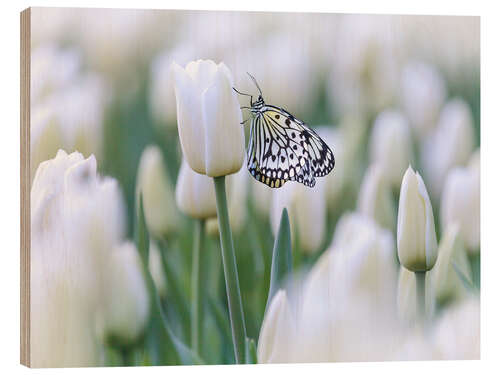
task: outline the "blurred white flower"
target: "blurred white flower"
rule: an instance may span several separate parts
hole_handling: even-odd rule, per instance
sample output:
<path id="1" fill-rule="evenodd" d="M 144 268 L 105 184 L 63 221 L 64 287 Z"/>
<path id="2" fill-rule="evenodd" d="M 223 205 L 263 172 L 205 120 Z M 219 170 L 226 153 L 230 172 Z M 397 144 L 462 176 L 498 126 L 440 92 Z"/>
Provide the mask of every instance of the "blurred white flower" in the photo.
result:
<path id="1" fill-rule="evenodd" d="M 183 66 L 189 62 L 195 54 L 189 45 L 180 45 L 172 49 L 168 49 L 153 60 L 151 68 L 150 87 L 150 100 L 152 113 L 155 120 L 155 124 L 163 126 L 177 127 L 176 105 L 173 70 L 172 62 L 175 62 Z"/>
<path id="2" fill-rule="evenodd" d="M 327 87 L 331 101 L 338 112 L 351 114 L 377 112 L 393 103 L 398 81 L 401 56 L 401 33 L 395 32 L 399 26 L 397 18 L 384 16 L 375 17 L 367 15 L 343 15 L 338 22 L 338 32 L 332 49 L 338 52 L 333 55 L 331 66 L 331 73 L 327 83 Z"/>
<path id="3" fill-rule="evenodd" d="M 282 211 L 286 206 L 290 219 L 290 224 L 293 237 L 297 236 L 302 250 L 308 253 L 312 253 L 319 250 L 324 238 L 326 231 L 326 182 L 320 179 L 316 184 L 314 188 L 310 188 L 295 182 L 288 182 L 282 187 L 273 191 L 272 206 L 271 205 L 270 219 L 273 231 L 276 234 L 278 230 Z"/>
<path id="4" fill-rule="evenodd" d="M 147 287 L 143 274 L 141 259 L 135 245 L 131 242 L 124 242 L 110 252 L 110 266 L 105 274 L 104 297 L 101 304 L 102 312 L 102 333 L 104 340 L 117 345 L 124 346 L 131 345 L 141 336 L 149 316 L 149 299 Z"/>
<path id="5" fill-rule="evenodd" d="M 109 252 L 123 241 L 125 226 L 125 208 L 121 192 L 115 179 L 98 177 L 96 159 L 92 156 L 85 160 L 80 153 L 67 154 L 60 150 L 55 158 L 41 163 L 35 175 L 31 192 L 31 363 L 32 367 L 50 367 L 87 366 L 99 364 L 99 342 L 96 332 L 97 309 L 102 306 L 105 276 L 113 264 Z"/>
<path id="6" fill-rule="evenodd" d="M 388 229 L 394 232 L 396 225 L 396 209 L 389 185 L 384 177 L 383 168 L 378 164 L 373 164 L 366 170 L 358 198 L 357 207 L 358 211 L 374 219 L 380 226 Z"/>
<path id="7" fill-rule="evenodd" d="M 436 355 L 438 359 L 449 360 L 465 360 L 480 359 L 480 309 L 479 298 L 475 297 L 471 297 L 444 311 L 436 325 L 432 338 L 435 346 Z"/>
<path id="8" fill-rule="evenodd" d="M 388 182 L 393 187 L 399 187 L 405 170 L 412 160 L 412 145 L 410 128 L 406 119 L 399 111 L 387 110 L 378 115 L 374 123 L 370 141 L 370 158 L 372 162 L 379 164 L 382 168 L 384 175 Z"/>
<path id="9" fill-rule="evenodd" d="M 440 195 L 442 191 L 443 185 L 449 171 L 455 166 L 465 165 L 474 149 L 474 140 L 473 123 L 471 111 L 467 103 L 461 99 L 453 99 L 446 104 L 441 113 L 437 127 L 433 133 L 428 137 L 422 145 L 421 153 L 421 161 L 424 174 L 429 183 L 430 191 L 433 197 L 437 199 Z"/>
<path id="10" fill-rule="evenodd" d="M 402 266 L 401 265 L 399 273 L 397 291 L 397 309 L 399 318 L 403 321 L 416 321 L 418 315 L 417 312 L 416 278 L 415 273 Z"/>
<path id="11" fill-rule="evenodd" d="M 54 111 L 49 108 L 41 106 L 35 106 L 32 110 L 31 116 L 30 133 L 30 168 L 31 182 L 33 179 L 36 171 L 39 164 L 44 161 L 53 158 L 64 143 L 61 129 Z"/>
<path id="12" fill-rule="evenodd" d="M 30 93 L 31 104 L 34 105 L 48 95 L 69 85 L 78 77 L 82 65 L 80 54 L 74 49 L 63 49 L 51 43 L 47 43 L 39 46 L 31 52 L 31 70 Z"/>
<path id="13" fill-rule="evenodd" d="M 247 217 L 247 202 L 248 186 L 250 182 L 247 168 L 241 168 L 239 172 L 228 176 L 226 185 L 228 197 L 228 210 L 231 227 L 233 233 L 237 233 L 244 229 L 244 225 Z M 219 227 L 217 218 L 209 218 L 206 223 L 206 230 L 209 235 L 214 236 L 219 236 Z M 213 180 L 209 182 L 213 184 Z"/>
<path id="14" fill-rule="evenodd" d="M 290 362 L 293 357 L 290 352 L 290 347 L 295 339 L 294 324 L 286 292 L 280 289 L 274 296 L 264 317 L 259 336 L 257 352 L 258 363 L 275 363 Z"/>
<path id="15" fill-rule="evenodd" d="M 280 32 L 264 38 L 255 40 L 252 44 L 240 44 L 238 49 L 228 50 L 224 58 L 234 70 L 235 83 L 240 91 L 248 93 L 258 93 L 257 89 L 246 73 L 251 73 L 256 79 L 262 90 L 265 103 L 281 106 L 298 117 L 310 108 L 315 99 L 318 83 L 318 78 L 313 68 L 313 63 L 310 56 L 311 52 L 311 46 L 310 42 L 296 36 L 292 29 L 287 29 L 286 32 Z M 248 105 L 248 97 L 241 97 L 243 105 Z M 256 58 L 256 56 L 273 56 L 273 58 Z"/>
<path id="16" fill-rule="evenodd" d="M 469 252 L 473 253 L 478 251 L 480 246 L 480 174 L 473 158 L 471 165 L 467 168 L 461 167 L 456 167 L 449 172 L 444 185 L 441 201 L 441 208 L 440 212 L 442 229 L 446 230 L 454 224 L 458 225 L 461 236 L 465 241 L 466 248 Z"/>
<path id="17" fill-rule="evenodd" d="M 346 156 L 343 133 L 341 129 L 330 126 L 320 126 L 315 129 L 322 139 L 326 142 L 333 152 L 335 157 L 335 169 L 323 178 L 325 179 L 326 198 L 329 208 L 335 209 L 338 202 L 342 197 L 342 193 L 346 184 L 346 170 L 351 167 L 345 157 Z"/>
<path id="18" fill-rule="evenodd" d="M 37 106 L 52 113 L 62 136 L 62 142 L 59 147 L 71 151 L 80 151 L 85 157 L 93 154 L 98 158 L 102 156 L 103 146 L 103 127 L 105 111 L 111 97 L 111 92 L 107 82 L 103 77 L 92 73 L 88 73 L 74 78 L 71 82 L 63 88 L 52 93 L 37 103 Z"/>
<path id="19" fill-rule="evenodd" d="M 150 272 L 160 297 L 165 298 L 167 291 L 167 283 L 165 275 L 161 258 L 160 250 L 157 244 L 154 240 L 150 238 L 149 257 L 148 263 Z"/>
<path id="20" fill-rule="evenodd" d="M 148 229 L 154 237 L 159 238 L 170 235 L 177 230 L 179 217 L 175 202 L 173 186 L 168 175 L 161 151 L 159 147 L 154 145 L 149 145 L 143 151 L 138 167 L 136 187 L 136 203 L 138 208 L 139 197 L 141 193 L 143 197 L 143 205 L 144 213 Z"/>
<path id="21" fill-rule="evenodd" d="M 401 322 L 412 323 L 418 321 L 416 278 L 415 273 L 401 266 L 399 271 L 399 275 L 397 285 L 397 306 L 398 316 Z M 432 286 L 430 282 L 426 281 L 430 279 L 430 274 L 426 272 L 425 295 L 425 307 L 427 316 L 432 316 L 435 307 Z"/>
<path id="22" fill-rule="evenodd" d="M 365 152 L 366 146 L 366 138 L 368 134 L 368 123 L 364 117 L 357 115 L 348 115 L 343 117 L 339 125 L 340 134 L 339 141 L 340 144 L 339 163 L 337 161 L 333 174 L 339 165 L 343 161 L 340 171 L 340 176 L 343 181 L 343 189 L 344 194 L 349 194 L 353 199 L 357 196 L 362 177 L 363 177 L 364 162 L 361 156 Z M 341 199 L 345 199 L 344 195 Z"/>
<path id="23" fill-rule="evenodd" d="M 259 363 L 300 362 L 320 362 L 393 359 L 400 336 L 400 327 L 394 316 L 394 294 L 395 276 L 394 250 L 390 233 L 386 231 L 378 230 L 387 234 L 378 239 L 367 234 L 372 230 L 377 232 L 376 226 L 370 219 L 366 219 L 371 227 L 361 231 L 369 236 L 363 242 L 351 248 L 342 248 L 334 246 L 322 255 L 305 278 L 291 283 L 287 288 L 287 292 L 281 291 L 275 295 L 265 315 L 259 339 L 258 356 Z M 358 220 L 354 214 L 352 221 Z"/>
<path id="24" fill-rule="evenodd" d="M 185 214 L 191 217 L 199 219 L 206 219 L 217 216 L 216 200 L 214 183 L 211 178 L 205 175 L 197 173 L 191 169 L 185 159 L 183 159 L 176 184 L 176 202 L 179 209 Z"/>
<path id="25" fill-rule="evenodd" d="M 459 227 L 456 223 L 449 226 L 444 233 L 439 245 L 438 256 L 437 261 L 434 267 L 430 272 L 430 281 L 432 285 L 432 292 L 437 302 L 443 304 L 465 296 L 467 291 L 466 287 L 460 277 L 458 271 L 471 282 L 472 276 L 470 266 L 468 261 L 463 243 L 459 235 Z"/>
<path id="26" fill-rule="evenodd" d="M 406 268 L 414 272 L 424 272 L 432 269 L 436 261 L 437 255 L 437 243 L 435 230 L 434 217 L 431 204 L 424 182 L 419 174 L 414 172 L 410 165 L 404 174 L 400 192 L 397 227 L 397 239 L 398 255 L 400 263 Z"/>
<path id="27" fill-rule="evenodd" d="M 426 63 L 419 61 L 412 61 L 405 66 L 401 78 L 400 99 L 403 107 L 417 136 L 422 139 L 429 135 L 435 127 L 439 114 L 447 95 L 446 85 L 443 78 L 435 67 Z"/>
<path id="28" fill-rule="evenodd" d="M 378 303 L 384 304 L 390 309 L 394 304 L 394 298 L 396 279 L 396 254 L 393 234 L 388 230 L 381 228 L 371 217 L 358 213 L 345 213 L 338 221 L 330 249 L 332 253 L 334 268 L 330 271 L 336 274 L 335 282 L 344 293 L 361 295 L 366 299 L 373 299 Z"/>
<path id="29" fill-rule="evenodd" d="M 155 12 L 138 9 L 79 9 L 77 19 L 74 26 L 74 33 L 77 37 L 77 41 L 83 48 L 89 64 L 92 68 L 104 73 L 108 76 L 114 77 L 114 84 L 121 85 L 125 82 L 130 85 L 130 80 L 136 80 L 139 76 L 136 69 L 142 64 L 149 62 L 153 54 L 160 44 L 167 41 L 165 36 L 170 36 L 178 18 L 177 12 Z"/>
<path id="30" fill-rule="evenodd" d="M 270 214 L 271 204 L 273 193 L 273 189 L 262 183 L 252 178 L 250 181 L 252 197 L 252 203 L 254 206 L 258 215 L 259 215 L 263 218 L 267 217 L 268 218 Z M 247 168 L 241 168 L 246 169 Z"/>
<path id="31" fill-rule="evenodd" d="M 177 104 L 177 115 L 179 135 L 184 156 L 192 169 L 196 172 L 213 177 L 231 174 L 240 170 L 245 156 L 245 145 L 243 127 L 241 126 L 242 116 L 236 94 L 232 89 L 233 82 L 230 72 L 224 63 L 217 65 L 212 60 L 197 60 L 189 63 L 185 69 L 174 63 L 175 89 Z"/>

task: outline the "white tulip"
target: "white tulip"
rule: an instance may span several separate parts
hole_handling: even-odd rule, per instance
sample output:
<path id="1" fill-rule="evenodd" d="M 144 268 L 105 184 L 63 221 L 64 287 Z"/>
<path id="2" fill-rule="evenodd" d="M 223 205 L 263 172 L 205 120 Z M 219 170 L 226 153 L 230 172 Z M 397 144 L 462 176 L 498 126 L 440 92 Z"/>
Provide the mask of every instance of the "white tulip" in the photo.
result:
<path id="1" fill-rule="evenodd" d="M 165 298 L 167 291 L 167 283 L 165 275 L 161 258 L 160 250 L 156 242 L 152 239 L 150 239 L 149 258 L 148 262 L 149 264 L 149 269 L 157 290 L 161 298 Z"/>
<path id="2" fill-rule="evenodd" d="M 124 346 L 133 344 L 143 332 L 149 316 L 149 299 L 147 287 L 143 274 L 141 259 L 135 245 L 131 242 L 125 242 L 111 251 L 110 266 L 106 274 L 105 295 L 102 304 L 103 323 L 102 332 L 104 339 L 116 345 Z"/>
<path id="3" fill-rule="evenodd" d="M 459 226 L 456 224 L 452 224 L 446 230 L 440 242 L 437 261 L 434 267 L 430 272 L 432 287 L 432 292 L 436 301 L 442 304 L 453 300 L 465 296 L 467 291 L 466 287 L 457 272 L 461 272 L 463 276 L 470 281 L 472 277 L 470 266 L 468 261 L 463 243 L 459 235 Z"/>
<path id="4" fill-rule="evenodd" d="M 446 178 L 448 173 L 453 167 L 466 165 L 474 148 L 474 140 L 473 123 L 471 111 L 467 103 L 460 99 L 454 99 L 447 103 L 443 109 L 436 129 L 422 145 L 421 156 L 422 166 L 424 174 L 429 183 L 430 192 L 435 199 L 439 198 Z"/>
<path id="5" fill-rule="evenodd" d="M 396 221 L 396 211 L 391 191 L 384 177 L 383 170 L 381 166 L 377 164 L 371 166 L 366 170 L 358 198 L 357 207 L 358 211 L 374 219 L 380 226 L 388 229 L 394 232 Z"/>
<path id="6" fill-rule="evenodd" d="M 138 204 L 140 194 L 142 194 L 144 213 L 148 229 L 154 237 L 159 238 L 170 235 L 176 231 L 179 217 L 177 212 L 174 195 L 174 189 L 167 172 L 161 151 L 158 146 L 150 145 L 145 148 L 142 153 L 138 168 L 136 188 L 136 198 Z"/>
<path id="7" fill-rule="evenodd" d="M 436 325 L 432 338 L 435 348 L 437 358 L 445 360 L 465 360 L 480 359 L 480 307 L 479 298 L 471 297 L 444 311 Z"/>
<path id="8" fill-rule="evenodd" d="M 197 173 L 191 169 L 185 159 L 183 159 L 176 184 L 176 201 L 179 208 L 183 213 L 191 217 L 199 219 L 206 219 L 217 216 L 216 200 L 214 183 L 211 178 L 205 175 Z"/>
<path id="9" fill-rule="evenodd" d="M 394 305 L 394 296 L 397 270 L 396 265 L 394 241 L 393 234 L 388 230 L 381 228 L 371 217 L 358 213 L 345 213 L 339 220 L 336 226 L 332 243 L 329 251 L 332 252 L 334 268 L 331 272 L 335 273 L 334 283 L 347 294 L 355 294 L 367 299 L 375 298 L 377 302 L 390 306 Z"/>
<path id="10" fill-rule="evenodd" d="M 392 110 L 388 110 L 379 114 L 374 123 L 370 141 L 370 158 L 372 162 L 380 165 L 385 177 L 391 186 L 395 187 L 399 186 L 404 172 L 412 159 L 412 148 L 411 135 L 409 125 L 406 119 L 401 113 Z"/>
<path id="11" fill-rule="evenodd" d="M 419 61 L 415 61 L 409 63 L 404 69 L 401 78 L 401 99 L 403 108 L 408 116 L 417 136 L 422 139 L 431 133 L 435 126 L 442 106 L 446 98 L 447 94 L 446 86 L 443 78 L 435 67 Z"/>
<path id="12" fill-rule="evenodd" d="M 435 230 L 434 217 L 431 204 L 424 182 L 419 174 L 414 172 L 410 166 L 404 174 L 400 192 L 397 227 L 397 239 L 398 255 L 400 263 L 406 268 L 414 272 L 424 272 L 432 269 L 436 261 L 437 255 L 437 243 Z"/>
<path id="13" fill-rule="evenodd" d="M 300 248 L 307 253 L 312 253 L 319 250 L 324 238 L 326 231 L 326 182 L 323 180 L 319 180 L 314 188 L 310 188 L 295 182 L 288 182 L 282 187 L 274 190 L 270 216 L 273 232 L 276 234 L 278 230 L 282 211 L 286 206 L 290 219 L 290 224 L 293 237 L 297 234 L 300 244 Z"/>
<path id="14" fill-rule="evenodd" d="M 175 89 L 177 104 L 177 113 L 179 136 L 184 156 L 190 166 L 195 172 L 213 177 L 231 174 L 240 170 L 245 156 L 245 145 L 241 110 L 236 94 L 232 89 L 233 83 L 230 72 L 223 62 L 218 65 L 209 60 L 198 60 L 188 64 L 185 69 L 174 63 Z"/>
<path id="15" fill-rule="evenodd" d="M 280 291 L 274 297 L 265 315 L 259 341 L 259 363 L 300 362 L 320 362 L 393 359 L 401 337 L 400 328 L 394 316 L 394 292 L 386 289 L 395 285 L 394 249 L 389 233 L 385 247 L 375 237 L 365 237 L 364 246 L 349 248 L 333 247 L 321 256 L 308 274 L 302 279 L 288 284 L 286 292 Z M 368 218 L 373 230 L 377 226 Z"/>
<path id="16" fill-rule="evenodd" d="M 467 250 L 472 253 L 477 252 L 480 246 L 480 179 L 479 170 L 475 167 L 473 162 L 469 168 L 458 167 L 451 170 L 446 179 L 443 190 L 441 202 L 441 225 L 444 231 L 454 224 L 458 224 L 461 237 L 464 239 Z"/>
<path id="17" fill-rule="evenodd" d="M 92 156 L 85 160 L 80 153 L 67 154 L 60 150 L 55 158 L 41 163 L 34 177 L 31 194 L 31 366 L 36 367 L 54 367 L 87 366 L 100 364 L 99 354 L 100 346 L 96 331 L 98 309 L 102 306 L 105 276 L 112 265 L 110 251 L 123 241 L 125 230 L 125 209 L 122 195 L 115 179 L 98 177 L 96 159 Z"/>
<path id="18" fill-rule="evenodd" d="M 258 363 L 276 363 L 289 362 L 293 361 L 293 356 L 290 355 L 290 347 L 293 343 L 294 337 L 292 314 L 287 297 L 287 293 L 283 290 L 279 290 L 273 298 L 264 317 L 259 336 L 257 351 Z"/>

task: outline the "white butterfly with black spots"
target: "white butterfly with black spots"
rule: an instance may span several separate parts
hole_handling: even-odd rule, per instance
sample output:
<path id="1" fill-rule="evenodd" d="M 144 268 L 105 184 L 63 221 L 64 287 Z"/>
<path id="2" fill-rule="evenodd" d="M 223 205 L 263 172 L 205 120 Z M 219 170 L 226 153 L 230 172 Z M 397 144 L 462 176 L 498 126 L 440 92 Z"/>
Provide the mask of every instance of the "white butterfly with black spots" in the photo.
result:
<path id="1" fill-rule="evenodd" d="M 257 180 L 273 188 L 278 188 L 282 186 L 288 181 L 295 181 L 313 188 L 316 182 L 315 177 L 321 177 L 326 175 L 334 168 L 335 160 L 333 152 L 314 130 L 282 108 L 266 104 L 263 99 L 262 92 L 254 77 L 249 74 L 260 92 L 257 101 L 252 101 L 252 95 L 242 93 L 235 89 L 236 92 L 242 95 L 250 96 L 250 107 L 241 107 L 251 111 L 252 117 L 250 136 L 247 151 L 247 167 L 252 176 Z"/>

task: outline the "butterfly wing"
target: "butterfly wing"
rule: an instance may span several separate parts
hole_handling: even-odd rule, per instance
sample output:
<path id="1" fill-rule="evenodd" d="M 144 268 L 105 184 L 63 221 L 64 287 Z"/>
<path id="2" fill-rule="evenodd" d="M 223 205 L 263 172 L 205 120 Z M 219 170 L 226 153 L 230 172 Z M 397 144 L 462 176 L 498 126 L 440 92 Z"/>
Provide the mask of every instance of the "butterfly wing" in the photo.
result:
<path id="1" fill-rule="evenodd" d="M 263 130 L 260 128 L 262 125 L 262 119 L 260 116 L 256 116 L 252 122 L 250 137 L 247 153 L 247 167 L 251 175 L 257 180 L 273 188 L 278 188 L 288 181 L 283 178 L 277 177 L 278 174 L 266 169 L 267 174 L 262 171 L 257 159 L 257 155 L 260 155 L 264 145 L 261 145 L 259 138 L 256 138 L 256 134 L 262 134 Z"/>
<path id="2" fill-rule="evenodd" d="M 312 169 L 308 148 L 307 135 L 296 123 L 292 123 L 288 113 L 270 107 L 266 107 L 253 119 L 249 146 L 248 163 L 249 170 L 254 177 L 272 187 L 280 187 L 288 180 L 297 181 L 311 187 L 315 185 L 314 173 Z"/>

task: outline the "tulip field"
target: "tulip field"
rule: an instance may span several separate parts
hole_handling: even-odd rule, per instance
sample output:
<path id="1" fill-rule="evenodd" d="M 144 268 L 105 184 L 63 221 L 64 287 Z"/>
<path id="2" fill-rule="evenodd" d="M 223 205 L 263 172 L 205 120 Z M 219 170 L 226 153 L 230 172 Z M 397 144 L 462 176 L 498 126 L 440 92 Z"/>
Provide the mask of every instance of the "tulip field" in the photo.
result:
<path id="1" fill-rule="evenodd" d="M 480 359 L 480 58 L 479 17 L 418 16 L 59 8 L 31 8 L 31 114 L 30 133 L 31 217 L 30 354 L 32 367 L 191 365 Z"/>

